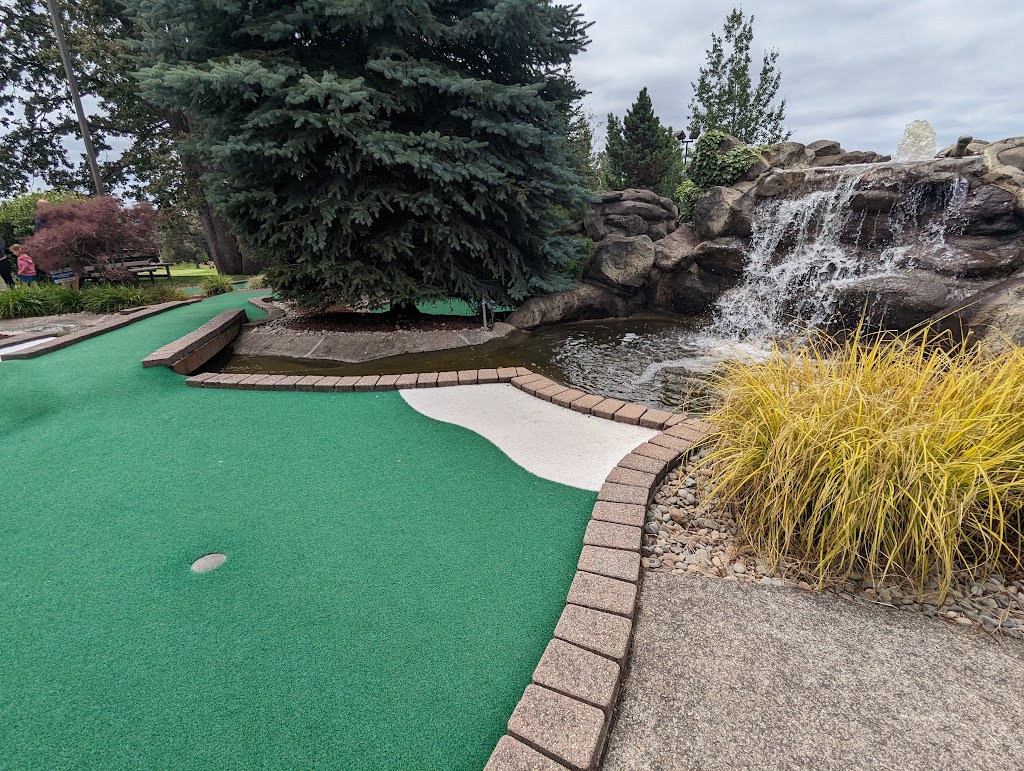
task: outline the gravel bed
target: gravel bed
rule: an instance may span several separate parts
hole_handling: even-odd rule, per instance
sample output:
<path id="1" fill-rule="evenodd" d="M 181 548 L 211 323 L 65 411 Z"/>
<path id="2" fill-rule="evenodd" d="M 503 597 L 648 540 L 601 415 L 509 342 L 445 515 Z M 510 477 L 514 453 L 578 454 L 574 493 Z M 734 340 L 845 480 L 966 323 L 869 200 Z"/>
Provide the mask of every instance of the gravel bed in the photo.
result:
<path id="1" fill-rule="evenodd" d="M 682 468 L 670 473 L 648 507 L 645 526 L 642 564 L 646 570 L 679 574 L 695 573 L 726 580 L 756 582 L 767 585 L 798 587 L 804 591 L 831 591 L 846 600 L 862 604 L 878 604 L 940 618 L 948 622 L 1024 640 L 1024 582 L 993 575 L 983 582 L 966 579 L 954 583 L 944 600 L 939 599 L 936 581 L 928 582 L 921 597 L 908 587 L 873 584 L 869 578 L 854 574 L 842 585 L 820 589 L 793 564 L 782 564 L 774 571 L 756 557 L 737 535 L 737 521 L 730 512 L 708 500 L 711 488 L 709 471 L 695 468 L 696 461 L 708 451 L 702 449 L 686 460 Z"/>

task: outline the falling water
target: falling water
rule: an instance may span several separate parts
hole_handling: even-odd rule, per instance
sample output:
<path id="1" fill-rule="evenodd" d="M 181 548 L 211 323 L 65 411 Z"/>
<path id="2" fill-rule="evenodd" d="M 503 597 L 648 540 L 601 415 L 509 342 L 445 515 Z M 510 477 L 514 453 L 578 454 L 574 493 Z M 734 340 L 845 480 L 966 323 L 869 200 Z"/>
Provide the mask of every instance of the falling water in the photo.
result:
<path id="1" fill-rule="evenodd" d="M 921 161 L 933 159 L 937 151 L 937 140 L 936 133 L 932 125 L 927 120 L 915 120 L 908 124 L 905 129 L 896 151 L 893 156 L 893 160 L 898 162 Z"/>

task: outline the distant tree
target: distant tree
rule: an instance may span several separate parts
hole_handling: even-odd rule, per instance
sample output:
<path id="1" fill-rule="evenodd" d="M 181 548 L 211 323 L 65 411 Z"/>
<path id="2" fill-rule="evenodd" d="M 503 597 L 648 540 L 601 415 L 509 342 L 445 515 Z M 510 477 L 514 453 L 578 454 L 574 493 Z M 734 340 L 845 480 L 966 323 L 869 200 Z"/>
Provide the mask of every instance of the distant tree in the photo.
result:
<path id="1" fill-rule="evenodd" d="M 76 194 L 53 190 L 21 194 L 0 202 L 0 239 L 9 245 L 16 242 L 22 241 L 32 235 L 34 231 L 34 221 L 36 214 L 37 200 L 45 200 L 52 204 L 58 204 L 69 200 L 81 198 Z"/>
<path id="2" fill-rule="evenodd" d="M 566 139 L 569 106 L 578 93 L 568 71 L 570 60 L 588 41 L 578 6 L 559 5 L 551 0 L 423 0 L 417 3 L 321 0 L 226 3 L 216 0 L 131 0 L 142 30 L 141 53 L 151 63 L 139 73 L 145 97 L 159 107 L 188 114 L 194 147 L 206 166 L 207 195 L 248 246 L 268 259 L 267 277 L 282 296 L 312 307 L 388 299 L 395 307 L 408 308 L 420 300 L 447 297 L 512 303 L 565 285 L 561 269 L 576 256 L 576 241 L 562 233 L 570 212 L 587 200 Z"/>
<path id="3" fill-rule="evenodd" d="M 765 52 L 756 86 L 751 81 L 750 70 L 754 15 L 746 20 L 742 10 L 734 8 L 726 18 L 722 36 L 712 33 L 712 45 L 707 51 L 707 61 L 700 71 L 697 83 L 692 84 L 694 94 L 690 104 L 689 130 L 704 132 L 718 129 L 727 132 L 749 145 L 764 145 L 788 140 L 792 133 L 783 127 L 786 103 L 784 98 L 776 106 L 772 105 L 780 88 L 781 72 L 777 68 L 778 51 L 774 49 Z"/>
<path id="4" fill-rule="evenodd" d="M 23 241 L 23 245 L 39 267 L 49 272 L 70 266 L 80 273 L 83 267 L 92 265 L 100 276 L 113 280 L 129 277 L 112 262 L 126 254 L 145 254 L 155 252 L 156 210 L 146 202 L 126 207 L 118 198 L 104 196 L 71 201 L 45 207 L 46 227 Z"/>
<path id="5" fill-rule="evenodd" d="M 663 126 L 654 111 L 646 86 L 640 92 L 636 101 L 621 122 L 614 114 L 608 114 L 606 150 L 605 181 L 611 189 L 640 188 L 651 190 L 669 198 L 683 179 L 683 160 L 681 147 L 671 127 Z"/>
<path id="6" fill-rule="evenodd" d="M 567 139 L 574 158 L 574 167 L 582 182 L 590 189 L 597 190 L 602 186 L 600 163 L 599 157 L 594 148 L 594 135 L 593 116 L 583 110 L 582 103 L 576 100 L 573 105 L 569 117 L 569 123 Z"/>

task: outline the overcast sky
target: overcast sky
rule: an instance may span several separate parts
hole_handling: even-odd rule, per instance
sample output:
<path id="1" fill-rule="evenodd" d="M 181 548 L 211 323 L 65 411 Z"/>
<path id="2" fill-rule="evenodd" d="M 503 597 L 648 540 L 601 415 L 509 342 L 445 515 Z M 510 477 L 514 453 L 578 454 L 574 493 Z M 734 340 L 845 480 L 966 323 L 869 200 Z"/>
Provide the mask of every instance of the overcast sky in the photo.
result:
<path id="1" fill-rule="evenodd" d="M 893 152 L 908 122 L 924 118 L 935 126 L 941 148 L 966 133 L 991 141 L 1024 133 L 1024 0 L 778 0 L 744 0 L 742 10 L 755 16 L 752 73 L 756 77 L 764 48 L 778 48 L 782 79 L 780 93 L 787 101 L 786 123 L 795 141 L 838 140 L 845 149 Z M 608 112 L 624 115 L 643 86 L 648 86 L 658 117 L 678 130 L 686 126 L 692 90 L 713 31 L 718 34 L 736 0 L 578 0 L 587 19 L 595 23 L 590 32 L 593 42 L 572 66 L 582 86 L 592 92 L 585 104 L 602 126 Z"/>

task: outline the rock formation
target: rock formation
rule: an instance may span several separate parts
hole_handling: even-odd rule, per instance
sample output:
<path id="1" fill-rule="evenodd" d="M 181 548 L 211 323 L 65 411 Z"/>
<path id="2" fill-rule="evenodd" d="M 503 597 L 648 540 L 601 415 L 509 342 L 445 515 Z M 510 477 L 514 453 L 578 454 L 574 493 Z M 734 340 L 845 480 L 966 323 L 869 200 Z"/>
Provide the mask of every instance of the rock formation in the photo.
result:
<path id="1" fill-rule="evenodd" d="M 894 163 L 876 153 L 844 150 L 836 141 L 823 140 L 806 145 L 788 141 L 762 150 L 747 173 L 730 185 L 711 188 L 694 206 L 692 221 L 676 227 L 676 206 L 648 191 L 630 190 L 606 194 L 577 228 L 596 242 L 584 274 L 584 283 L 567 293 L 531 300 L 508 319 L 522 329 L 571 319 L 630 314 L 643 307 L 690 315 L 708 311 L 724 291 L 751 280 L 752 239 L 764 249 L 756 234 L 774 226 L 770 219 L 783 209 L 797 218 L 772 241 L 768 263 L 780 263 L 812 233 L 824 230 L 845 262 L 881 266 L 878 270 L 853 271 L 828 287 L 833 316 L 830 325 L 852 325 L 866 308 L 868 321 L 879 328 L 904 329 L 933 315 L 971 307 L 971 296 L 985 297 L 985 314 L 978 306 L 969 316 L 987 324 L 991 318 L 1007 319 L 1020 288 L 983 295 L 1011 278 L 1024 282 L 1024 136 L 991 143 L 964 137 L 930 161 Z M 841 215 L 812 208 L 840 188 Z"/>

